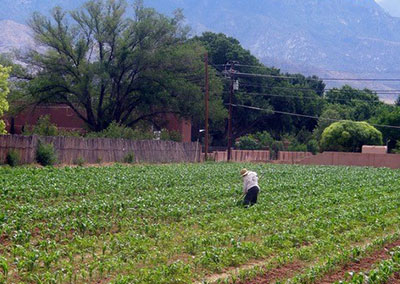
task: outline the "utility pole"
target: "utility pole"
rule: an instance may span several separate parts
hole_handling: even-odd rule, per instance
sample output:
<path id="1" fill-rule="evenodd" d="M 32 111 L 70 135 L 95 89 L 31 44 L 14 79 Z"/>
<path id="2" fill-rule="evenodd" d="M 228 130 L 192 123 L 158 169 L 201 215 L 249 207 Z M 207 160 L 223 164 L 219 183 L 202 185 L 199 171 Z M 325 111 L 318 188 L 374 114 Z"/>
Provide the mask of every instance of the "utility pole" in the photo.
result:
<path id="1" fill-rule="evenodd" d="M 205 56 L 205 161 L 207 161 L 208 157 L 208 150 L 209 140 L 208 142 L 209 136 L 209 88 L 209 83 L 208 64 L 208 54 L 206 51 Z"/>
<path id="2" fill-rule="evenodd" d="M 230 90 L 229 105 L 229 109 L 228 128 L 228 155 L 227 160 L 230 161 L 231 161 L 232 157 L 232 131 L 232 113 L 233 111 L 232 106 L 233 102 L 234 86 L 235 81 L 234 80 L 234 68 L 235 62 L 231 61 L 233 62 L 230 62 L 230 72 L 229 70 L 231 81 Z"/>

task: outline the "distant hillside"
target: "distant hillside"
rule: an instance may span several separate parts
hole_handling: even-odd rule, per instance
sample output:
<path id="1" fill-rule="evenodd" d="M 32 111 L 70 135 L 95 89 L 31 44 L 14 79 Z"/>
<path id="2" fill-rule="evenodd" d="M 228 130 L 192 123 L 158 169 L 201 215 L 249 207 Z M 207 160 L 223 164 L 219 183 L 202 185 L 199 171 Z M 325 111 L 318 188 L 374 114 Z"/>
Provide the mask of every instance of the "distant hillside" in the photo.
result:
<path id="1" fill-rule="evenodd" d="M 34 47 L 34 42 L 32 38 L 31 31 L 29 27 L 9 20 L 0 21 L 0 53 L 6 53 L 11 52 L 16 49 L 17 50 L 22 50 Z"/>

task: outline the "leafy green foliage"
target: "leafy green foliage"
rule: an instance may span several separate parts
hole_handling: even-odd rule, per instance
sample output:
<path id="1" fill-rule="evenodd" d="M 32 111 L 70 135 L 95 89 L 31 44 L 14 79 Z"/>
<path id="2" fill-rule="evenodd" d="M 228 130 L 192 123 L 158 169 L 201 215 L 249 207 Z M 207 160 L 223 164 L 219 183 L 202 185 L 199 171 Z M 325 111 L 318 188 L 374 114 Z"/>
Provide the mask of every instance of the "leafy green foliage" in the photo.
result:
<path id="1" fill-rule="evenodd" d="M 82 167 L 83 165 L 84 167 L 85 161 L 83 157 L 79 157 L 74 160 L 74 164 Z"/>
<path id="2" fill-rule="evenodd" d="M 339 113 L 339 110 L 336 110 L 333 106 L 331 107 L 327 107 L 323 112 L 319 118 L 318 123 L 318 124 L 314 130 L 313 133 L 314 136 L 317 141 L 320 141 L 323 131 L 329 126 L 337 120 L 340 120 L 348 118 L 346 117 L 342 114 Z"/>
<path id="3" fill-rule="evenodd" d="M 59 129 L 57 128 L 56 124 L 52 123 L 50 115 L 45 115 L 38 118 L 37 123 L 33 126 L 26 125 L 25 124 L 24 129 L 22 134 L 28 136 L 34 135 L 45 136 L 54 136 L 75 137 L 80 137 L 84 134 L 78 131 Z"/>
<path id="4" fill-rule="evenodd" d="M 56 125 L 52 123 L 51 124 L 50 115 L 40 116 L 37 122 L 34 126 L 30 128 L 29 126 L 24 127 L 24 130 L 23 135 L 27 135 L 28 136 L 32 135 L 49 136 L 57 136 L 58 134 L 58 130 Z"/>
<path id="5" fill-rule="evenodd" d="M 396 247 L 395 249 L 391 251 L 391 258 L 387 260 L 384 260 L 379 263 L 378 267 L 368 272 L 360 272 L 356 273 L 352 272 L 349 274 L 351 278 L 349 281 L 342 281 L 339 283 L 348 284 L 370 283 L 373 284 L 381 284 L 388 283 L 388 281 L 395 273 L 400 271 L 400 247 Z"/>
<path id="6" fill-rule="evenodd" d="M 263 269 L 264 274 L 275 266 L 293 262 L 309 264 L 328 263 L 330 269 L 348 259 L 358 258 L 363 255 L 363 249 L 358 247 L 397 230 L 398 226 L 400 199 L 399 172 L 394 170 L 338 167 L 309 167 L 259 164 L 209 164 L 186 165 L 140 165 L 133 167 L 117 166 L 98 168 L 70 167 L 62 168 L 0 168 L 0 229 L 1 243 L 0 274 L 4 265 L 8 271 L 8 283 L 38 282 L 81 283 L 106 281 L 110 283 L 190 283 L 233 266 L 239 266 L 255 260 L 269 259 L 270 264 Z M 259 203 L 250 209 L 240 208 L 234 205 L 241 192 L 241 180 L 237 172 L 243 167 L 251 168 L 261 175 Z M 239 277 L 250 277 L 253 273 L 244 273 Z M 314 275 L 329 270 L 314 270 Z"/>
<path id="7" fill-rule="evenodd" d="M 360 122 L 342 121 L 340 122 L 335 122 L 323 131 L 321 142 L 321 146 L 322 150 L 327 151 L 361 152 L 362 145 L 383 145 L 382 137 L 382 133 L 372 126 L 365 122 Z"/>
<path id="8" fill-rule="evenodd" d="M 264 132 L 258 132 L 254 134 L 249 134 L 245 136 L 239 138 L 237 142 L 236 141 L 236 146 L 238 149 L 245 150 L 256 150 L 269 149 L 274 141 L 273 137 L 266 131 L 262 131 Z"/>
<path id="9" fill-rule="evenodd" d="M 129 127 L 127 127 L 123 125 L 121 125 L 116 122 L 112 122 L 107 128 L 99 132 L 90 132 L 86 134 L 86 137 L 91 138 L 112 138 L 119 139 L 142 140 L 149 140 L 154 139 L 154 134 L 148 130 L 141 130 L 139 129 L 135 130 Z"/>
<path id="10" fill-rule="evenodd" d="M 0 226 L 2 241 L 0 247 L 10 283 L 35 281 L 68 283 L 72 278 L 72 283 L 82 283 L 106 281 L 112 283 L 187 283 L 203 279 L 204 275 L 214 273 L 258 259 L 270 259 L 271 266 L 300 261 L 312 263 L 317 259 L 324 263 L 334 256 L 359 257 L 361 253 L 353 253 L 355 245 L 373 240 L 398 228 L 400 197 L 399 172 L 394 170 L 338 167 L 308 167 L 258 164 L 248 165 L 210 163 L 187 165 L 140 165 L 133 167 L 118 166 L 99 168 L 0 168 Z M 261 190 L 258 204 L 250 209 L 240 208 L 234 205 L 241 192 L 241 180 L 237 173 L 243 166 L 259 172 Z"/>
<path id="11" fill-rule="evenodd" d="M 0 64 L 0 117 L 1 119 L 5 111 L 7 111 L 9 106 L 7 100 L 7 96 L 9 92 L 8 83 L 9 74 L 12 68 L 4 67 Z M 0 119 L 0 135 L 6 133 L 4 121 Z"/>
<path id="12" fill-rule="evenodd" d="M 161 132 L 160 140 L 168 140 L 177 142 L 181 142 L 182 140 L 182 135 L 177 131 L 168 131 L 167 129 L 163 129 Z"/>
<path id="13" fill-rule="evenodd" d="M 317 140 L 313 139 L 311 139 L 307 144 L 306 146 L 307 150 L 307 152 L 310 152 L 314 154 L 318 154 L 316 153 L 319 152 L 319 145 Z"/>
<path id="14" fill-rule="evenodd" d="M 20 156 L 18 151 L 16 150 L 9 150 L 6 156 L 6 164 L 10 165 L 12 167 L 18 166 L 20 163 Z"/>
<path id="15" fill-rule="evenodd" d="M 339 89 L 335 88 L 330 90 L 326 93 L 326 97 L 329 103 L 336 105 L 340 105 L 343 109 L 347 109 L 348 115 L 347 119 L 359 121 L 367 120 L 374 116 L 377 108 L 384 103 L 379 100 L 379 96 L 375 93 L 368 89 L 360 90 L 351 87 L 346 85 Z"/>
<path id="16" fill-rule="evenodd" d="M 145 8 L 142 1 L 135 1 L 133 15 L 128 17 L 128 6 L 125 0 L 112 1 L 100 0 L 90 0 L 80 9 L 68 13 L 60 8 L 55 8 L 50 19 L 37 13 L 31 18 L 30 25 L 38 42 L 46 48 L 46 53 L 33 52 L 29 57 L 28 63 L 32 70 L 38 70 L 30 81 L 28 87 L 34 102 L 56 102 L 68 104 L 80 118 L 85 121 L 89 129 L 96 132 L 106 129 L 113 121 L 131 127 L 142 121 L 157 119 L 158 115 L 165 113 L 175 113 L 183 117 L 190 117 L 197 121 L 203 117 L 203 101 L 202 88 L 204 84 L 204 67 L 203 58 L 205 51 L 200 45 L 187 40 L 187 28 L 182 24 L 183 16 L 179 11 L 171 18 L 158 13 L 153 9 Z M 216 114 L 210 113 L 212 119 L 223 119 L 225 114 L 220 96 L 221 82 L 211 69 L 210 103 Z"/>
<path id="17" fill-rule="evenodd" d="M 40 142 L 39 141 L 36 151 L 36 160 L 40 165 L 45 166 L 51 166 L 57 163 L 57 156 L 53 145 Z"/>
<path id="18" fill-rule="evenodd" d="M 395 149 L 392 150 L 392 152 L 396 154 L 400 154 L 400 141 L 399 139 L 396 143 Z"/>
<path id="19" fill-rule="evenodd" d="M 236 148 L 237 148 L 241 150 L 261 150 L 262 148 L 262 147 L 258 141 L 250 135 L 248 135 L 246 136 L 240 137 L 236 143 Z"/>
<path id="20" fill-rule="evenodd" d="M 233 103 L 259 107 L 267 111 L 259 111 L 240 108 L 235 108 L 233 114 L 233 128 L 235 137 L 239 137 L 244 136 L 249 133 L 268 131 L 274 136 L 278 136 L 284 133 L 297 132 L 301 129 L 305 128 L 312 131 L 316 124 L 315 120 L 292 117 L 273 113 L 272 110 L 284 111 L 309 114 L 319 116 L 322 110 L 324 103 L 321 99 L 325 85 L 316 77 L 312 77 L 308 78 L 300 74 L 282 74 L 279 69 L 267 67 L 260 63 L 258 59 L 240 45 L 239 41 L 223 34 L 218 34 L 207 32 L 193 39 L 193 40 L 201 43 L 208 51 L 211 63 L 220 71 L 224 71 L 222 66 L 229 61 L 238 61 L 239 65 L 235 67 L 236 70 L 245 73 L 255 73 L 267 75 L 289 75 L 295 78 L 289 81 L 275 78 L 243 77 L 239 78 L 240 87 L 239 91 L 235 92 Z M 225 80 L 223 100 L 225 104 L 229 103 L 230 80 Z M 214 134 L 215 140 L 222 144 L 226 142 L 221 139 L 226 136 L 226 128 L 224 133 Z M 240 65 L 250 65 L 254 67 L 240 66 Z"/>
<path id="21" fill-rule="evenodd" d="M 135 156 L 133 152 L 131 152 L 127 154 L 124 158 L 124 163 L 128 163 L 131 164 L 135 162 Z"/>
<path id="22" fill-rule="evenodd" d="M 400 126 L 400 107 L 388 106 L 380 107 L 375 117 L 370 120 L 371 122 L 376 124 L 383 125 Z M 400 140 L 400 132 L 398 129 L 394 128 L 381 127 L 379 129 L 383 135 L 384 142 L 388 144 L 390 150 L 396 147 L 396 141 Z"/>
<path id="23" fill-rule="evenodd" d="M 88 138 L 111 138 L 118 139 L 141 140 L 151 140 L 155 139 L 168 140 L 179 142 L 183 141 L 180 133 L 176 131 L 169 131 L 166 129 L 162 129 L 159 137 L 147 127 L 142 127 L 135 129 L 122 125 L 121 125 L 116 122 L 112 122 L 107 128 L 99 132 L 90 132 L 84 135 Z"/>

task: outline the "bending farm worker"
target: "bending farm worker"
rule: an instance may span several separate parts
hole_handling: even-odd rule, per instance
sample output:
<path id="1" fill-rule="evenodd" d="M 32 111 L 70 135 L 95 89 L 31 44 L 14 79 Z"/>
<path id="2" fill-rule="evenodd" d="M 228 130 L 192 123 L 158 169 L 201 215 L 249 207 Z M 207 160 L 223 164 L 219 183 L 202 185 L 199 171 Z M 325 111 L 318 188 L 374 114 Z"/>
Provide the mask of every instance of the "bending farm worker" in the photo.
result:
<path id="1" fill-rule="evenodd" d="M 243 205 L 248 206 L 252 206 L 257 203 L 257 199 L 258 195 L 260 189 L 258 183 L 258 178 L 257 173 L 252 171 L 248 171 L 247 169 L 243 169 L 239 172 L 243 179 L 243 192 L 245 196 L 243 201 Z"/>

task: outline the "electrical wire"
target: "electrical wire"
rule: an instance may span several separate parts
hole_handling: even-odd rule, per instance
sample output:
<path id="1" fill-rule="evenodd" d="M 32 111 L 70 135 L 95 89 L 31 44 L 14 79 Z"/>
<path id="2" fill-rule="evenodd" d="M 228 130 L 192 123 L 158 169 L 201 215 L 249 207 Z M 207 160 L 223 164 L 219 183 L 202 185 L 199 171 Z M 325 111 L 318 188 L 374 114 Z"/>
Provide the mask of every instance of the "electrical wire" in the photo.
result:
<path id="1" fill-rule="evenodd" d="M 316 92 L 318 91 L 312 88 L 292 87 L 269 87 L 264 84 L 262 84 L 240 83 L 240 86 L 253 87 L 264 87 L 268 89 L 275 89 L 290 90 L 297 91 L 295 90 L 302 91 L 312 91 Z M 399 95 L 400 95 L 400 90 L 386 90 L 366 89 L 374 93 L 378 94 Z M 335 88 L 328 88 L 323 90 L 325 91 L 323 92 L 330 92 L 328 91 L 340 93 L 343 92 L 350 92 L 354 90 L 347 90 L 346 90 Z M 360 91 L 360 90 L 355 89 L 355 90 Z M 365 90 L 361 90 L 362 91 L 364 91 Z"/>
<path id="2" fill-rule="evenodd" d="M 291 87 L 269 87 L 264 84 L 241 83 L 240 85 L 242 86 L 255 87 L 265 87 L 271 89 L 295 90 L 306 91 L 315 91 L 317 90 L 311 88 Z M 400 89 L 395 89 L 391 90 L 391 89 L 386 90 L 370 89 L 366 89 L 377 94 L 390 95 L 400 95 Z M 351 91 L 349 90 L 343 90 L 336 88 L 327 88 L 329 89 L 324 89 L 325 92 L 329 91 L 338 92 Z M 231 79 L 226 77 L 220 70 L 216 69 L 217 72 L 219 77 L 228 81 L 232 80 Z M 285 78 L 289 78 L 298 79 L 298 77 L 292 77 L 273 75 L 265 75 L 265 76 L 281 78 L 283 77 Z M 399 80 L 400 82 L 400 79 L 364 79 L 366 80 Z M 314 80 L 319 81 L 319 80 L 311 78 L 306 78 L 306 80 Z M 336 79 L 345 81 L 348 79 L 343 78 L 341 79 Z M 215 67 L 220 65 L 210 64 Z"/>
<path id="3" fill-rule="evenodd" d="M 273 112 L 273 113 L 286 115 L 299 117 L 315 119 L 320 120 L 335 121 L 335 122 L 339 121 L 343 121 L 343 119 L 337 119 L 323 118 L 316 116 L 300 114 L 295 113 L 272 110 L 270 110 L 251 106 L 236 104 L 232 104 L 233 107 L 238 107 L 250 109 L 260 111 Z M 400 129 L 400 126 L 385 125 L 373 124 L 369 124 L 376 127 L 390 128 L 395 129 Z M 352 120 L 348 120 L 346 121 L 350 121 Z M 351 121 L 354 122 L 356 121 Z"/>
<path id="4" fill-rule="evenodd" d="M 400 78 L 319 78 L 305 77 L 306 80 L 317 81 L 367 81 L 396 82 L 400 82 Z M 291 79 L 299 79 L 299 76 L 274 75 L 266 74 L 249 73 L 239 72 L 232 72 L 233 75 L 239 76 L 258 77 L 270 78 Z M 264 66 L 249 65 L 241 64 L 234 64 L 235 67 L 246 67 L 264 69 L 269 69 L 268 67 Z M 230 66 L 230 64 L 218 64 L 216 65 L 212 65 L 215 66 Z"/>
<path id="5" fill-rule="evenodd" d="M 308 78 L 304 78 L 308 81 L 363 81 L 384 82 L 400 82 L 400 78 L 386 78 L 382 79 L 374 78 L 316 78 L 306 77 Z M 253 77 L 269 78 L 286 79 L 298 79 L 300 78 L 295 76 L 273 75 L 261 74 L 253 73 L 233 72 L 234 76 Z"/>
<path id="6" fill-rule="evenodd" d="M 364 99 L 366 100 L 360 99 L 340 99 L 324 97 L 316 96 L 313 97 L 309 96 L 298 96 L 282 95 L 276 94 L 256 93 L 244 93 L 244 95 L 261 96 L 279 97 L 288 98 L 301 99 L 305 99 L 316 100 L 314 99 L 327 100 L 338 101 L 349 102 L 356 101 L 372 103 L 372 101 L 370 100 Z M 375 102 L 373 103 L 379 103 L 377 102 L 379 101 Z"/>

